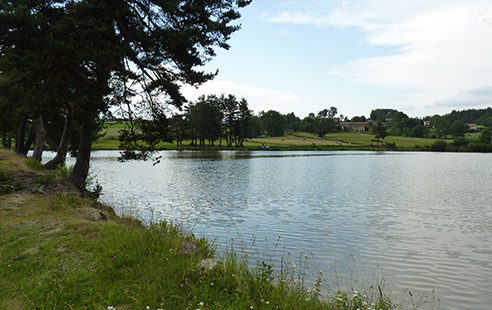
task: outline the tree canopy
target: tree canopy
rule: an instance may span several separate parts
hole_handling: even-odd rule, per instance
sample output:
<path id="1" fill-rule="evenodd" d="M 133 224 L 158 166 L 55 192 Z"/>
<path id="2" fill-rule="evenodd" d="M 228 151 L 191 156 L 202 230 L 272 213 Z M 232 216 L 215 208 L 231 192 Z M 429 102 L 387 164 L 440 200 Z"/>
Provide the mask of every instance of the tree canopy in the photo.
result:
<path id="1" fill-rule="evenodd" d="M 71 178 L 75 185 L 83 189 L 89 166 L 91 143 L 101 121 L 101 114 L 110 113 L 112 107 L 118 107 L 121 115 L 128 120 L 130 127 L 122 136 L 122 144 L 127 158 L 144 158 L 158 140 L 166 139 L 166 132 L 160 131 L 158 135 L 149 133 L 157 128 L 155 124 L 166 124 L 166 106 L 171 105 L 180 108 L 186 100 L 180 91 L 181 84 L 198 85 L 214 77 L 217 72 L 207 73 L 198 69 L 216 55 L 216 48 L 229 49 L 228 41 L 233 33 L 241 27 L 233 22 L 240 17 L 239 9 L 249 4 L 251 0 L 171 1 L 147 0 L 126 0 L 104 1 L 91 0 L 51 1 L 16 0 L 0 2 L 0 87 L 3 91 L 0 100 L 1 107 L 8 115 L 0 127 L 5 132 L 16 132 L 16 150 L 23 153 L 26 149 L 21 147 L 31 121 L 42 115 L 46 123 L 70 118 L 74 120 L 72 137 L 78 138 L 71 143 L 76 145 L 77 159 Z M 134 149 L 142 151 L 140 156 L 135 155 Z M 138 139 L 145 141 L 138 145 Z"/>

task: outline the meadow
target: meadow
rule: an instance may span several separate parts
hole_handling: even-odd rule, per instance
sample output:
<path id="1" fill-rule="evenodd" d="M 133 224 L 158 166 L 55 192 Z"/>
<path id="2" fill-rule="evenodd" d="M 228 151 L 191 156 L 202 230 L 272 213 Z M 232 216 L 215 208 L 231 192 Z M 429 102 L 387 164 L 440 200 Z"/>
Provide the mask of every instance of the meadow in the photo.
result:
<path id="1" fill-rule="evenodd" d="M 371 133 L 345 132 L 329 133 L 320 138 L 315 134 L 303 132 L 290 132 L 282 137 L 267 137 L 246 139 L 242 148 L 236 147 L 227 148 L 226 146 L 219 147 L 219 140 L 214 142 L 214 146 L 206 146 L 206 148 L 215 149 L 252 149 L 250 150 L 262 149 L 263 144 L 269 145 L 270 149 L 281 150 L 376 150 L 404 150 L 408 151 L 415 150 L 430 150 L 431 145 L 438 140 L 437 139 L 396 136 L 387 136 L 378 147 L 376 146 L 375 135 Z M 118 135 L 120 130 L 126 126 L 122 123 L 108 122 L 101 133 L 102 135 L 98 140 L 93 143 L 93 150 L 117 150 L 119 145 Z M 159 148 L 172 150 L 177 148 L 176 143 L 160 143 Z M 466 133 L 466 139 L 470 141 L 477 141 L 480 133 Z M 191 140 L 183 140 L 183 148 L 188 149 L 197 149 L 193 146 L 190 146 Z M 453 140 L 452 137 L 448 136 L 445 141 L 452 144 Z"/>

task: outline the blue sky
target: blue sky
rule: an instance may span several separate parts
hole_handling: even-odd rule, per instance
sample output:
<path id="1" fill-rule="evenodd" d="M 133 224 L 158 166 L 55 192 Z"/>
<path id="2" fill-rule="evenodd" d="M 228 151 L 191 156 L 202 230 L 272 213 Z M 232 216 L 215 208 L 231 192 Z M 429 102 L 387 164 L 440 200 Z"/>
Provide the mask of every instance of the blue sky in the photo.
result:
<path id="1" fill-rule="evenodd" d="M 335 105 L 344 116 L 367 115 L 375 108 L 395 108 L 413 116 L 421 116 L 447 113 L 454 109 L 479 108 L 492 105 L 492 0 L 403 0 L 253 0 L 252 4 L 241 11 L 242 29 L 232 36 L 230 51 L 219 50 L 216 57 L 204 68 L 209 71 L 220 70 L 216 79 L 196 89 L 185 86 L 182 90 L 188 99 L 195 100 L 200 94 L 229 93 L 246 98 L 254 112 L 271 109 L 286 113 L 292 112 L 301 117 Z"/>

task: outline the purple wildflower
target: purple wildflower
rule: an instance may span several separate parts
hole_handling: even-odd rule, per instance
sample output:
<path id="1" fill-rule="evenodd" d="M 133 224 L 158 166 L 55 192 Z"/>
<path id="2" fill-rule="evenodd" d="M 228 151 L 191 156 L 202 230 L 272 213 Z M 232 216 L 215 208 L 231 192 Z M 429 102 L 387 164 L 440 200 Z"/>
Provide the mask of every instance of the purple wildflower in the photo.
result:
<path id="1" fill-rule="evenodd" d="M 198 247 L 192 242 L 183 242 L 181 246 L 181 252 L 187 255 L 192 255 L 198 252 Z"/>

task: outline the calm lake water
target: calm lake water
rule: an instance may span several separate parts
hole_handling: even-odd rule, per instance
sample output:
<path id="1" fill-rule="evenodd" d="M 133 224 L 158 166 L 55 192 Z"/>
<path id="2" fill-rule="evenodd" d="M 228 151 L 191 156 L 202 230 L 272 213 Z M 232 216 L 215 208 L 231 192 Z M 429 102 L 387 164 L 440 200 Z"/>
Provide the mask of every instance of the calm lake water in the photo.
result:
<path id="1" fill-rule="evenodd" d="M 117 163 L 118 151 L 99 151 L 93 153 L 92 172 L 103 187 L 102 200 L 116 206 L 118 212 L 139 211 L 132 213 L 146 220 L 163 218 L 183 224 L 187 229 L 216 241 L 218 247 L 232 246 L 247 253 L 255 263 L 258 256 L 279 267 L 282 261 L 286 267 L 300 271 L 306 280 L 313 280 L 318 269 L 324 271 L 326 286 L 336 290 L 336 285 L 366 286 L 383 277 L 395 300 L 405 303 L 431 301 L 435 298 L 434 303 L 421 305 L 418 309 L 492 309 L 492 154 L 360 152 L 218 152 L 212 153 L 163 151 L 160 164 L 153 166 L 151 162 Z"/>

